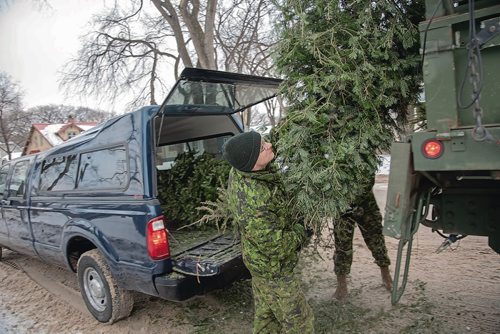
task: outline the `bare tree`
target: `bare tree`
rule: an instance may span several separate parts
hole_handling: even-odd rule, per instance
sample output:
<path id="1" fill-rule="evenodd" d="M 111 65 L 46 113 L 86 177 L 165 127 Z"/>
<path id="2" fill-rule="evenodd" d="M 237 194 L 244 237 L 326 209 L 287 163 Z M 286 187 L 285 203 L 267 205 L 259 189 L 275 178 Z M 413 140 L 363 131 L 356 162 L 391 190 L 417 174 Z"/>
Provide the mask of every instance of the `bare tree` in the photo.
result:
<path id="1" fill-rule="evenodd" d="M 95 29 L 82 38 L 83 42 L 77 58 L 73 60 L 66 65 L 61 83 L 68 93 L 73 92 L 91 94 L 104 98 L 109 98 L 113 101 L 123 97 L 124 93 L 131 93 L 135 98 L 129 103 L 129 107 L 136 107 L 147 101 L 151 104 L 157 104 L 156 93 L 159 88 L 161 94 L 165 92 L 165 84 L 159 76 L 158 71 L 164 67 L 166 60 L 171 59 L 178 63 L 178 56 L 172 53 L 174 49 L 168 46 L 168 40 L 173 38 L 173 34 L 165 23 L 163 19 L 143 13 L 143 1 L 132 1 L 133 7 L 124 10 L 116 1 L 113 7 L 102 14 L 95 16 L 92 23 Z"/>
<path id="2" fill-rule="evenodd" d="M 211 69 L 223 68 L 234 72 L 269 75 L 272 64 L 270 57 L 270 49 L 274 43 L 270 23 L 274 12 L 269 0 L 235 0 L 228 2 L 189 0 L 172 1 L 168 0 L 130 0 L 129 2 L 115 1 L 113 7 L 94 18 L 93 23 L 94 30 L 83 37 L 83 44 L 77 57 L 66 66 L 61 83 L 68 92 L 95 94 L 103 98 L 118 99 L 123 92 L 135 96 L 128 106 L 136 107 L 146 102 L 157 105 L 159 96 L 166 95 L 168 82 L 164 80 L 168 66 L 173 67 L 173 78 L 177 79 L 181 67 L 195 67 Z"/>
<path id="3" fill-rule="evenodd" d="M 64 105 L 59 105 L 51 104 L 49 105 L 43 105 L 30 108 L 25 112 L 26 116 L 30 119 L 31 123 L 47 123 L 51 124 L 60 123 L 67 123 L 70 117 L 76 121 L 85 122 L 95 122 L 100 123 L 114 116 L 114 113 L 107 112 L 86 107 L 79 107 Z"/>
<path id="4" fill-rule="evenodd" d="M 179 68 L 181 64 L 185 67 L 193 67 L 193 63 L 200 67 L 215 69 L 215 61 L 213 41 L 213 24 L 216 5 L 216 0 L 210 0 L 206 6 L 201 7 L 199 1 L 190 1 L 182 0 L 175 4 L 171 1 L 150 0 L 154 7 L 145 8 L 149 2 L 131 0 L 127 9 L 122 2 L 115 1 L 111 9 L 95 17 L 92 23 L 95 30 L 83 37 L 83 43 L 78 56 L 65 67 L 61 84 L 69 92 L 87 93 L 115 100 L 123 93 L 130 93 L 136 97 L 129 103 L 129 107 L 137 107 L 146 101 L 150 104 L 158 104 L 157 96 L 164 96 L 166 92 L 166 84 L 158 73 L 164 72 L 168 65 L 174 65 L 174 78 L 178 77 Z M 151 9 L 156 11 L 154 16 Z M 204 9 L 203 15 L 199 12 Z M 210 33 L 204 33 L 208 29 Z"/>
<path id="5" fill-rule="evenodd" d="M 242 73 L 247 73 L 257 75 L 273 75 L 273 63 L 271 57 L 271 49 L 276 43 L 276 35 L 273 31 L 273 22 L 277 14 L 275 8 L 270 1 L 256 0 L 231 0 L 223 3 L 218 14 L 218 25 L 216 28 L 216 38 L 218 49 L 222 53 L 221 60 L 224 70 Z M 241 115 L 246 128 L 254 124 L 252 109 L 248 109 Z M 257 114 L 257 122 L 273 125 L 275 120 L 268 117 L 268 123 Z M 268 115 L 273 113 L 273 109 L 268 109 L 272 105 L 265 103 Z"/>
<path id="6" fill-rule="evenodd" d="M 179 55 L 185 67 L 193 67 L 193 61 L 190 55 L 187 42 L 189 39 L 196 53 L 196 57 L 197 67 L 212 69 L 216 69 L 214 41 L 214 34 L 215 18 L 217 7 L 217 0 L 207 0 L 205 4 L 201 4 L 199 0 L 181 0 L 177 3 L 169 0 L 151 0 L 154 5 L 170 26 L 174 34 Z"/>
<path id="7" fill-rule="evenodd" d="M 277 98 L 270 100 L 266 101 L 265 104 L 266 113 L 269 124 L 272 127 L 276 126 L 282 119 L 283 117 L 283 111 L 285 110 L 282 98 L 279 95 Z"/>
<path id="8" fill-rule="evenodd" d="M 222 61 L 224 66 L 224 70 L 242 73 L 247 73 L 259 75 L 268 75 L 272 73 L 271 48 L 276 43 L 275 34 L 272 33 L 272 21 L 276 11 L 269 1 L 257 0 L 233 0 L 223 4 L 219 12 L 218 25 L 216 30 L 217 44 L 218 48 L 223 53 Z"/>
<path id="9" fill-rule="evenodd" d="M 25 126 L 26 118 L 22 111 L 22 100 L 23 94 L 21 89 L 17 83 L 13 82 L 12 78 L 6 72 L 0 72 L 0 135 L 1 141 L 0 146 L 0 150 L 4 152 L 11 159 L 11 155 L 16 149 L 22 146 L 29 128 Z"/>

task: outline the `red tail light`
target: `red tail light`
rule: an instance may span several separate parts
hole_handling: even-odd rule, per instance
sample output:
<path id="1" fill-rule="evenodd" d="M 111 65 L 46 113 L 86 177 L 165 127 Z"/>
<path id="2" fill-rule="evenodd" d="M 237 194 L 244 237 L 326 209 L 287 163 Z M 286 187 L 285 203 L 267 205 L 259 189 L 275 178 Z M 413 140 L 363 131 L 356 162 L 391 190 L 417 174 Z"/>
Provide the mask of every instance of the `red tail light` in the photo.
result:
<path id="1" fill-rule="evenodd" d="M 164 216 L 159 216 L 149 221 L 147 227 L 147 233 L 146 237 L 147 241 L 147 247 L 149 256 L 154 260 L 159 260 L 167 258 L 171 255 L 170 254 L 167 231 L 165 227 L 164 220 Z"/>
<path id="2" fill-rule="evenodd" d="M 430 159 L 434 159 L 438 158 L 443 154 L 444 148 L 443 144 L 439 141 L 434 139 L 430 139 L 430 140 L 425 141 L 422 146 L 422 152 L 425 157 Z"/>

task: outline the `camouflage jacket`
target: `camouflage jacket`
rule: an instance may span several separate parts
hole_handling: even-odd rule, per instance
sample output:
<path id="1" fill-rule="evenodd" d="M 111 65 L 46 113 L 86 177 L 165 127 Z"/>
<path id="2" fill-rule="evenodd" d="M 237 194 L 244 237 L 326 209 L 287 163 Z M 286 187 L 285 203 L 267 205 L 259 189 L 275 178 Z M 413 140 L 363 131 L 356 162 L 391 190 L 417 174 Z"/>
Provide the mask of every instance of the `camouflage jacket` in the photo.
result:
<path id="1" fill-rule="evenodd" d="M 279 172 L 268 170 L 247 173 L 238 171 L 233 168 L 230 174 L 228 188 L 228 199 L 229 209 L 240 231 L 243 259 L 252 276 L 257 276 L 268 279 L 277 279 L 291 274 L 298 260 L 298 253 L 305 240 L 305 233 L 302 225 L 290 220 L 287 208 L 288 201 Z"/>

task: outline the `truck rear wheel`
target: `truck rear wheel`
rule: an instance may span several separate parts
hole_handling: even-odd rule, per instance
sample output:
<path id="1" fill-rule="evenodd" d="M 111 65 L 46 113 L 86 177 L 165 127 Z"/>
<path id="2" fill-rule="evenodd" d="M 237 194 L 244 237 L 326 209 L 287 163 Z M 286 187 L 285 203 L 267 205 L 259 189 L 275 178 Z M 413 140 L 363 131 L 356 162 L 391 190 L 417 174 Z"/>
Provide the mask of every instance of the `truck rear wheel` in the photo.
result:
<path id="1" fill-rule="evenodd" d="M 0 245 L 0 260 L 2 260 L 2 248 Z"/>
<path id="2" fill-rule="evenodd" d="M 102 254 L 97 249 L 93 249 L 82 254 L 77 263 L 77 273 L 80 290 L 83 298 L 87 307 L 92 314 L 98 321 L 111 324 L 116 321 L 129 316 L 132 310 L 134 301 L 133 300 L 132 292 L 118 287 Z"/>

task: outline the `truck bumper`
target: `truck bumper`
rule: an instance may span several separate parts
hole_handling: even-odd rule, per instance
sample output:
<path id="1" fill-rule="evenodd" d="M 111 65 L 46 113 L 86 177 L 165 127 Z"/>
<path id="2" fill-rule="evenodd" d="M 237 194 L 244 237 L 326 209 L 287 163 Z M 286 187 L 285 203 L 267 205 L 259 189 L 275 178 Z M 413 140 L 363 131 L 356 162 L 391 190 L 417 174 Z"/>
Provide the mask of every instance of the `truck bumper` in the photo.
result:
<path id="1" fill-rule="evenodd" d="M 242 279 L 249 278 L 250 274 L 239 257 L 225 264 L 218 274 L 210 276 L 204 276 L 188 275 L 183 273 L 173 272 L 166 275 L 158 276 L 153 280 L 159 297 L 167 300 L 176 301 L 182 301 L 197 295 L 203 294 L 212 290 L 223 288 L 229 285 L 234 281 Z"/>

